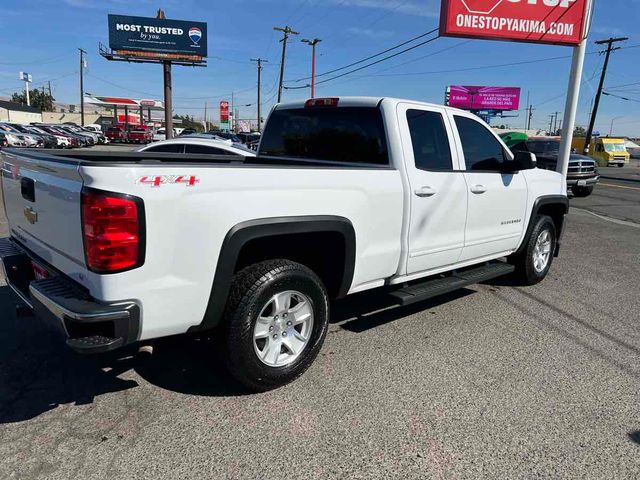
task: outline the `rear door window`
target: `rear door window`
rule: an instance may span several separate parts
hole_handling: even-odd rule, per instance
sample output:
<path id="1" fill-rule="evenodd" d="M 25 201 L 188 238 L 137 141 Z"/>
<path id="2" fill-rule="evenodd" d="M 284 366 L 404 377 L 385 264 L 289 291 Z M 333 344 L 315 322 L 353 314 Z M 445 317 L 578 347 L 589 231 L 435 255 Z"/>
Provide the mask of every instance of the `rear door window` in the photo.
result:
<path id="1" fill-rule="evenodd" d="M 437 112 L 418 110 L 407 110 L 407 117 L 412 143 L 416 168 L 423 170 L 453 170 L 451 151 L 449 141 L 442 114 Z"/>
<path id="2" fill-rule="evenodd" d="M 287 109 L 274 111 L 269 118 L 260 146 L 260 155 L 275 157 L 284 157 L 337 162 L 376 165 L 389 165 L 386 135 L 380 108 L 366 107 L 319 107 L 315 108 Z"/>

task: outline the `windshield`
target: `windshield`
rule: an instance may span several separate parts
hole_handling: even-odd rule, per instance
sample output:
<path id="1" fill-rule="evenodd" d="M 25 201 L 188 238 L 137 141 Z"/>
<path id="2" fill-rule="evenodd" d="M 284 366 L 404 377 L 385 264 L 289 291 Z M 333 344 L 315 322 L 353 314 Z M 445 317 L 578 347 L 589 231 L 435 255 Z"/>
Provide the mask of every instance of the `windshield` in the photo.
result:
<path id="1" fill-rule="evenodd" d="M 625 144 L 621 143 L 611 144 L 613 143 L 604 143 L 604 148 L 606 152 L 626 152 L 626 149 Z"/>
<path id="2" fill-rule="evenodd" d="M 0 130 L 10 133 L 19 133 L 17 130 L 7 125 L 0 125 Z"/>
<path id="3" fill-rule="evenodd" d="M 334 108 L 304 108 L 275 110 L 269 118 L 260 146 L 260 155 L 340 162 L 388 165 L 388 155 L 386 134 L 380 109 L 373 107 L 338 107 Z"/>
<path id="4" fill-rule="evenodd" d="M 559 150 L 560 142 L 558 141 L 530 141 L 526 143 L 529 151 L 533 153 L 538 155 L 543 154 L 558 154 Z"/>

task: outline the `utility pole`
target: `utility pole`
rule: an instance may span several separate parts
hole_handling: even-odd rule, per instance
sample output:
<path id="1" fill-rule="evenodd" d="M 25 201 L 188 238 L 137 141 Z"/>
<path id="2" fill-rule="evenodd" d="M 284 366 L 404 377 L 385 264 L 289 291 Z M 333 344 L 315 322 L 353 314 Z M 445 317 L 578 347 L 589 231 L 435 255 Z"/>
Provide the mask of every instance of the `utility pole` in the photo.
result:
<path id="1" fill-rule="evenodd" d="M 86 53 L 82 48 L 78 48 L 80 55 L 80 99 L 81 121 L 81 126 L 85 126 L 85 117 L 84 112 L 85 114 L 84 103 L 84 78 L 83 80 L 84 72 L 84 67 L 85 63 L 84 56 Z"/>
<path id="2" fill-rule="evenodd" d="M 557 133 L 558 127 L 557 125 L 559 113 L 561 113 L 562 112 L 554 112 L 554 118 L 553 131 L 554 135 Z"/>
<path id="3" fill-rule="evenodd" d="M 204 128 L 205 134 L 207 130 L 208 132 L 207 112 L 207 109 L 208 105 L 206 101 L 205 103 L 204 112 Z"/>
<path id="4" fill-rule="evenodd" d="M 607 45 L 607 49 L 605 53 L 605 58 L 600 81 L 594 104 L 588 129 L 586 134 L 585 143 L 583 150 L 583 154 L 587 154 L 590 146 L 600 101 L 602 93 L 611 52 L 619 49 L 621 47 L 613 47 L 614 44 L 620 42 L 628 40 L 628 37 L 623 37 L 613 38 L 613 37 L 606 40 L 596 41 L 595 45 Z"/>
<path id="5" fill-rule="evenodd" d="M 255 59 L 251 59 L 252 62 L 257 62 L 258 81 L 257 90 L 257 126 L 258 132 L 262 131 L 261 125 L 262 121 L 262 113 L 261 82 L 261 75 L 263 67 L 262 64 L 269 61 L 260 58 Z"/>
<path id="6" fill-rule="evenodd" d="M 54 109 L 53 105 L 53 101 L 51 85 L 51 81 L 48 81 L 48 86 L 49 102 L 50 110 L 53 111 Z"/>
<path id="7" fill-rule="evenodd" d="M 282 55 L 280 69 L 280 73 L 278 93 L 278 103 L 280 103 L 282 99 L 282 95 L 284 78 L 285 67 L 286 49 L 288 40 L 290 35 L 299 35 L 299 32 L 294 31 L 288 26 L 283 27 L 274 27 L 274 30 L 283 32 L 283 38 L 279 41 L 283 44 L 282 51 Z"/>
<path id="8" fill-rule="evenodd" d="M 529 111 L 528 115 L 527 130 L 531 130 L 531 125 L 533 114 L 534 107 L 531 105 L 530 104 L 528 109 Z"/>
<path id="9" fill-rule="evenodd" d="M 551 114 L 550 116 L 549 114 L 550 119 L 549 134 L 549 136 L 553 136 L 552 128 L 553 130 L 553 125 L 555 114 Z"/>
<path id="10" fill-rule="evenodd" d="M 302 40 L 303 43 L 306 43 L 312 47 L 312 64 L 311 85 L 311 98 L 315 98 L 315 78 L 316 56 L 316 45 L 322 41 L 321 39 L 315 38 L 313 40 L 305 39 Z"/>

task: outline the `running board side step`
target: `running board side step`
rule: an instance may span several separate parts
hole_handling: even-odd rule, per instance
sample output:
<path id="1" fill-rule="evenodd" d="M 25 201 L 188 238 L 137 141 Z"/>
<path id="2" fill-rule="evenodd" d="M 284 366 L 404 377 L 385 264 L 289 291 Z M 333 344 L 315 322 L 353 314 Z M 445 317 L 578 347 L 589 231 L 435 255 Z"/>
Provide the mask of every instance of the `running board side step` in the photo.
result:
<path id="1" fill-rule="evenodd" d="M 502 262 L 494 262 L 476 268 L 455 272 L 451 275 L 446 277 L 437 277 L 391 292 L 390 295 L 396 299 L 400 305 L 405 306 L 449 293 L 465 287 L 506 275 L 514 272 L 515 266 Z"/>

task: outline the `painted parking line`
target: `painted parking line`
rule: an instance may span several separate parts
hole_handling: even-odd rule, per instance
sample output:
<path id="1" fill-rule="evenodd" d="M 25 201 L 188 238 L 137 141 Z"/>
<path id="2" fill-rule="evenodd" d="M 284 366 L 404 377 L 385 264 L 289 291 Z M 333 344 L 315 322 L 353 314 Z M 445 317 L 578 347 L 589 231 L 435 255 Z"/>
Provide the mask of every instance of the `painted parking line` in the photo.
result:
<path id="1" fill-rule="evenodd" d="M 633 187 L 617 185 L 602 183 L 597 184 L 600 186 L 604 186 L 614 188 L 626 189 L 640 191 L 640 188 L 638 187 Z"/>

